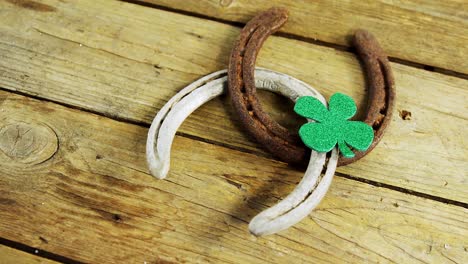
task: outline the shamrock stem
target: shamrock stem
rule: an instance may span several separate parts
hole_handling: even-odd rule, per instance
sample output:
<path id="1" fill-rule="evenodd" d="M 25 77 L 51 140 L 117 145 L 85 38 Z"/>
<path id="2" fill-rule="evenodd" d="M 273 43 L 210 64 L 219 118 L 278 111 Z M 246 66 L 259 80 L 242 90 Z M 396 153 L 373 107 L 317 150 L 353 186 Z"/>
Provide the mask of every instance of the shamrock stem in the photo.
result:
<path id="1" fill-rule="evenodd" d="M 349 158 L 353 158 L 355 156 L 354 152 L 350 149 L 344 141 L 338 141 L 338 146 L 340 151 L 344 157 Z"/>

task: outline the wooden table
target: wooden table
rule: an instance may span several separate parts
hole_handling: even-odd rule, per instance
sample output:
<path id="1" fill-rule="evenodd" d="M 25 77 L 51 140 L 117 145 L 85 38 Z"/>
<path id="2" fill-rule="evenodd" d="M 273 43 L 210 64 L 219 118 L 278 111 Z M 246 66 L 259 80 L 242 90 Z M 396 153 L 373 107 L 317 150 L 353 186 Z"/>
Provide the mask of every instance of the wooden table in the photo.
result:
<path id="1" fill-rule="evenodd" d="M 468 110 L 468 5 L 467 1 L 314 1 L 264 0 L 252 2 L 245 0 L 180 1 L 164 0 L 129 1 L 93 0 L 2 0 L 0 8 L 0 263 L 51 263 L 60 262 L 125 263 L 180 263 L 184 262 L 245 263 L 468 263 Z M 316 210 L 296 226 L 276 235 L 258 238 L 248 233 L 247 224 L 254 215 L 275 203 L 290 192 L 301 178 L 304 169 L 290 167 L 276 160 L 242 131 L 226 97 L 216 99 L 195 112 L 180 128 L 173 147 L 171 172 L 167 180 L 158 181 L 148 174 L 144 151 L 147 129 L 157 111 L 180 89 L 204 75 L 226 67 L 230 50 L 242 26 L 257 13 L 273 5 L 288 6 L 291 18 L 280 33 L 268 39 L 260 54 L 257 65 L 290 74 L 310 84 L 327 97 L 337 91 L 352 95 L 362 110 L 366 97 L 365 80 L 358 60 L 348 45 L 351 34 L 358 28 L 364 28 L 375 34 L 391 59 L 397 85 L 396 109 L 391 125 L 379 146 L 363 160 L 338 169 L 330 191 Z M 260 93 L 267 110 L 282 124 L 297 128 L 303 121 L 295 117 L 287 100 L 276 95 Z"/>

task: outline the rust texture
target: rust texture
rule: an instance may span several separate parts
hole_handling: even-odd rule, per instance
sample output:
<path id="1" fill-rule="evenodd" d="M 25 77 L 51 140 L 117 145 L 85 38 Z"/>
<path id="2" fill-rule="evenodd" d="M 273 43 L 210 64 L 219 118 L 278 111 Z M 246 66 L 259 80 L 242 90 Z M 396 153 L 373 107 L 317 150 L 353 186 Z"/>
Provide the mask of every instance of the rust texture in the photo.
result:
<path id="1" fill-rule="evenodd" d="M 235 44 L 230 57 L 228 70 L 229 92 L 235 111 L 239 116 L 244 128 L 264 146 L 270 152 L 285 162 L 295 164 L 305 163 L 308 158 L 310 151 L 302 142 L 296 132 L 292 133 L 272 119 L 262 108 L 257 96 L 254 75 L 256 58 L 260 49 L 267 37 L 274 33 L 287 21 L 288 13 L 286 9 L 280 8 L 272 8 L 251 19 L 241 32 L 239 37 Z M 375 38 L 368 32 L 364 30 L 359 30 L 355 33 L 353 43 L 362 62 L 365 70 L 368 87 L 368 100 L 366 117 L 362 120 L 373 127 L 375 136 L 373 142 L 367 151 L 356 152 L 354 158 L 340 158 L 338 165 L 346 165 L 358 160 L 367 154 L 377 145 L 390 121 L 394 107 L 395 93 L 394 80 L 388 59 Z"/>

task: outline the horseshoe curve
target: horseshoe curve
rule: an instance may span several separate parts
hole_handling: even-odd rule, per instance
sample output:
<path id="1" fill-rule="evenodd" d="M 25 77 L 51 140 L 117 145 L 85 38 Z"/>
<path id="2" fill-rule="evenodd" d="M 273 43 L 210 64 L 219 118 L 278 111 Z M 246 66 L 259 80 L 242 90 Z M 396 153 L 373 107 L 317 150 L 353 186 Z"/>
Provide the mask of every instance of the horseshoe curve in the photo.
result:
<path id="1" fill-rule="evenodd" d="M 238 39 L 234 45 L 231 53 L 228 70 L 229 82 L 229 92 L 235 112 L 238 114 L 246 131 L 259 141 L 269 151 L 282 160 L 288 163 L 301 163 L 306 160 L 309 150 L 302 142 L 296 133 L 291 133 L 270 117 L 262 108 L 257 96 L 254 75 L 255 64 L 258 53 L 264 42 L 269 36 L 275 32 L 287 21 L 288 13 L 286 9 L 274 7 L 258 15 L 248 22 L 242 30 Z M 395 96 L 394 80 L 389 61 L 375 37 L 370 33 L 364 30 L 359 30 L 355 33 L 353 41 L 360 59 L 362 60 L 369 88 L 368 95 L 367 114 L 363 121 L 374 128 L 374 140 L 371 145 L 366 151 L 356 152 L 353 158 L 340 157 L 338 166 L 346 165 L 358 160 L 370 152 L 378 143 L 391 120 L 394 106 Z"/>
<path id="2" fill-rule="evenodd" d="M 155 117 L 148 132 L 146 152 L 150 173 L 158 179 L 164 179 L 169 171 L 171 146 L 177 130 L 184 120 L 199 107 L 210 100 L 224 93 L 227 89 L 227 70 L 222 70 L 208 75 L 194 82 L 183 89 L 168 101 Z M 258 236 L 276 233 L 289 227 L 300 221 L 315 208 L 325 195 L 331 183 L 338 161 L 338 152 L 335 147 L 327 160 L 327 153 L 320 153 L 312 151 L 308 167 L 303 178 L 296 188 L 285 198 L 275 205 L 265 210 L 253 218 L 249 225 L 250 232 Z M 326 105 L 325 99 L 314 89 L 305 83 L 287 75 L 269 70 L 257 68 L 255 74 L 257 87 L 284 95 L 294 101 L 301 96 L 314 96 Z M 326 168 L 323 176 L 321 172 Z"/>

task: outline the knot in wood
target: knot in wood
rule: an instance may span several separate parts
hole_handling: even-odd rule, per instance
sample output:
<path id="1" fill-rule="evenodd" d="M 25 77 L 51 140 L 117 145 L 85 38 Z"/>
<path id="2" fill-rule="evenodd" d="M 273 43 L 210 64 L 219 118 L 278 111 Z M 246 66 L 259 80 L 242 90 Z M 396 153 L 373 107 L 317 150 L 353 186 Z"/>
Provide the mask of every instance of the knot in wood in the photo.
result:
<path id="1" fill-rule="evenodd" d="M 220 0 L 219 3 L 221 7 L 228 7 L 232 4 L 233 0 Z"/>
<path id="2" fill-rule="evenodd" d="M 0 164 L 12 165 L 11 163 L 36 165 L 49 159 L 58 151 L 58 139 L 56 133 L 48 126 L 44 124 L 32 123 L 27 123 L 19 121 L 0 127 Z"/>

